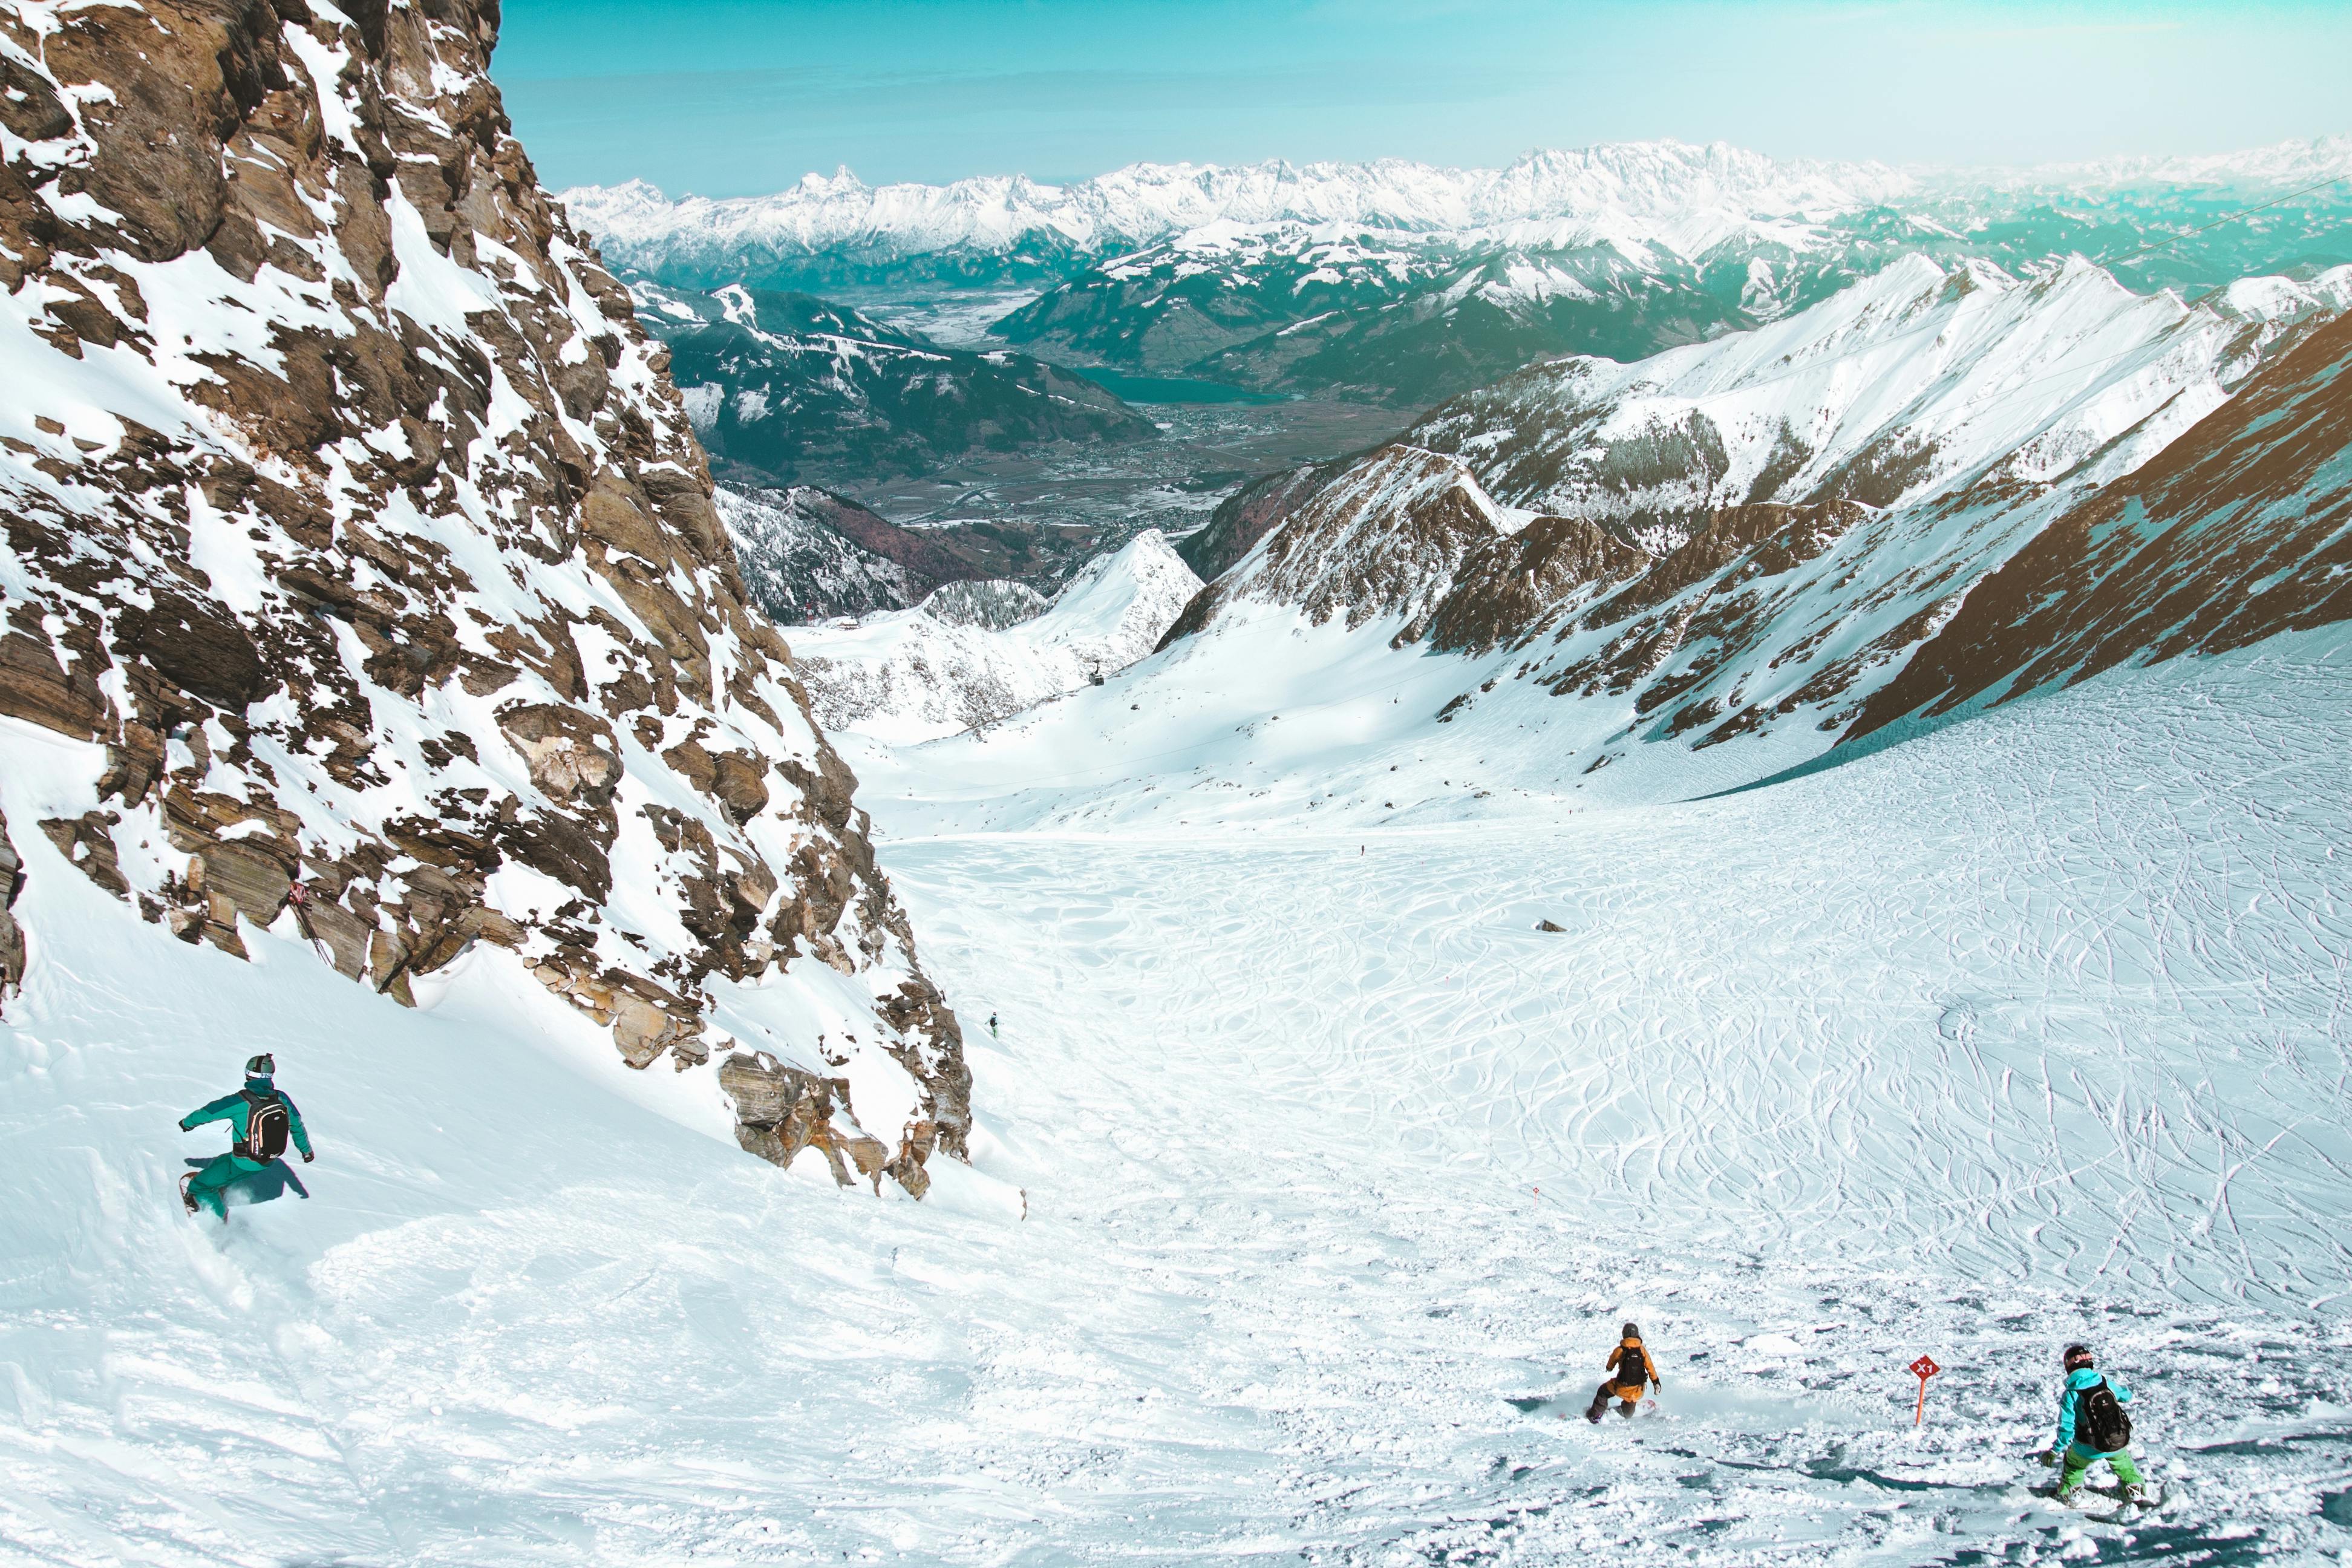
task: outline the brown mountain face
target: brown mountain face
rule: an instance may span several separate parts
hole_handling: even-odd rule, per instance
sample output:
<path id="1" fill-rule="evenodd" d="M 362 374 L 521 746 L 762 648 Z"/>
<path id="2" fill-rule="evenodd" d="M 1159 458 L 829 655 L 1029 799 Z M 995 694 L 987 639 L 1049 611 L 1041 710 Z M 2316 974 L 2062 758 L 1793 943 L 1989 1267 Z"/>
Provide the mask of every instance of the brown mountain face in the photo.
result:
<path id="1" fill-rule="evenodd" d="M 288 916 L 327 963 L 396 1000 L 479 942 L 512 951 L 523 971 L 606 1026 L 629 1064 L 696 1067 L 740 1045 L 723 1075 L 747 1147 L 785 1163 L 805 1146 L 920 1193 L 933 1149 L 962 1153 L 970 1090 L 956 1019 L 917 963 L 909 928 L 872 855 L 848 772 L 811 721 L 782 639 L 748 605 L 687 417 L 625 296 L 542 193 L 487 77 L 496 0 L 361 1 L 339 13 L 295 0 L 152 0 L 138 8 L 27 2 L 0 13 L 0 284 L 8 290 L 0 398 L 0 702 L 16 804 L 38 799 L 38 830 L 89 877 L 183 939 L 243 953 L 246 932 Z M 709 987 L 779 974 L 835 1008 L 835 1043 L 715 1035 Z M 919 1110 L 901 1125 L 862 1128 L 837 1068 L 871 1048 L 912 1078 Z M 15 923 L 0 918 L 0 970 L 23 972 Z M 9 900 L 22 871 L 0 850 Z"/>
<path id="2" fill-rule="evenodd" d="M 1283 520 L 1298 501 L 1346 468 L 1352 458 L 1324 465 L 1304 465 L 1269 474 L 1249 482 L 1220 503 L 1208 522 L 1176 544 L 1177 554 L 1205 582 L 1212 582 L 1247 555 L 1262 537 Z"/>
<path id="3" fill-rule="evenodd" d="M 1568 762 L 1590 771 L 1654 741 L 1701 749 L 1766 732 L 1783 736 L 1760 774 L 1902 718 L 2077 679 L 2116 663 L 2224 648 L 2347 613 L 2343 516 L 2347 279 L 2254 279 L 2211 300 L 2143 300 L 2080 262 L 2032 282 L 1943 273 L 1921 261 L 1775 327 L 1633 366 L 1583 359 L 1539 367 L 1440 407 L 1394 446 L 1339 465 L 1268 476 L 1226 503 L 1259 542 L 1189 608 L 1172 641 L 1246 600 L 1387 625 L 1396 640 L 1508 664 L 1485 668 L 1440 716 L 1458 719 L 1506 679 L 1587 703 Z"/>
<path id="4" fill-rule="evenodd" d="M 1395 642 L 1418 641 L 1465 555 L 1497 534 L 1491 504 L 1460 461 L 1410 447 L 1391 444 L 1328 474 L 1311 472 L 1266 498 L 1261 542 L 1241 566 L 1202 590 L 1162 639 L 1160 647 L 1205 627 L 1221 605 L 1235 597 L 1297 605 L 1318 625 L 1339 616 L 1350 630 L 1371 619 L 1403 615 L 1408 624 Z"/>
<path id="5" fill-rule="evenodd" d="M 2323 327 L 2144 466 L 2071 508 L 1968 593 L 1948 622 L 1872 696 L 1843 739 L 1855 740 L 1903 717 L 1940 714 L 1981 700 L 1996 701 L 2084 679 L 2118 665 L 2230 651 L 2275 635 L 2352 619 L 2352 316 Z"/>

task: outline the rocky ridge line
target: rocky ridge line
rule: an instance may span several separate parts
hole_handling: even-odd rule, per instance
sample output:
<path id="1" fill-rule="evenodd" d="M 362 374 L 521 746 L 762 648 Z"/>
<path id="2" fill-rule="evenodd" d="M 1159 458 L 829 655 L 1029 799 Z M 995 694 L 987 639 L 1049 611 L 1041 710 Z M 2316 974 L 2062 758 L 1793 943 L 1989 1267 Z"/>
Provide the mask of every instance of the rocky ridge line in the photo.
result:
<path id="1" fill-rule="evenodd" d="M 2200 302 L 2136 296 L 2080 261 L 2023 281 L 1977 262 L 1948 271 L 1915 258 L 1784 323 L 1628 365 L 1581 358 L 1533 368 L 1435 409 L 1399 442 L 1343 463 L 1269 475 L 1230 498 L 1194 548 L 1240 558 L 1188 606 L 1160 644 L 1203 633 L 1244 604 L 1293 608 L 1312 623 L 1378 624 L 1392 643 L 1481 657 L 1507 650 L 1514 663 L 1444 705 L 1440 719 L 1457 720 L 1506 677 L 1593 704 L 1572 758 L 1588 773 L 1659 740 L 1701 749 L 1766 731 L 1794 731 L 1780 752 L 1800 756 L 1926 706 L 1943 711 L 2029 669 L 2036 685 L 2128 658 L 2228 646 L 2335 614 L 2324 470 L 2329 365 L 2315 346 L 2341 342 L 2352 268 L 2305 281 L 2250 279 Z M 2122 498 L 2145 496 L 2148 523 L 2121 526 Z M 2302 433 L 2291 444 L 2242 411 L 2254 407 Z M 2200 452 L 2196 478 L 2150 486 Z M 2231 520 L 2200 525 L 2189 496 Z M 2163 548 L 2142 549 L 2143 534 L 2161 518 Z"/>

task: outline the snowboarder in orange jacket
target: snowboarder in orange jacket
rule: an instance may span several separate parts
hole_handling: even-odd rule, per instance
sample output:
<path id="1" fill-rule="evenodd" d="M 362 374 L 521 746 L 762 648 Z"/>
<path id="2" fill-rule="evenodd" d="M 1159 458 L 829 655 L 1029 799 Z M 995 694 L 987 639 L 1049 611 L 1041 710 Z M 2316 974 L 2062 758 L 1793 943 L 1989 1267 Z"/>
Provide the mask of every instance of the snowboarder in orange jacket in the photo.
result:
<path id="1" fill-rule="evenodd" d="M 1600 1386 L 1587 1413 L 1588 1420 L 1598 1424 L 1612 1396 L 1618 1401 L 1621 1416 L 1633 1416 L 1646 1387 L 1663 1388 L 1654 1365 L 1644 1345 L 1637 1325 L 1628 1321 L 1622 1325 L 1621 1343 L 1611 1352 L 1606 1363 L 1609 1374 Z"/>

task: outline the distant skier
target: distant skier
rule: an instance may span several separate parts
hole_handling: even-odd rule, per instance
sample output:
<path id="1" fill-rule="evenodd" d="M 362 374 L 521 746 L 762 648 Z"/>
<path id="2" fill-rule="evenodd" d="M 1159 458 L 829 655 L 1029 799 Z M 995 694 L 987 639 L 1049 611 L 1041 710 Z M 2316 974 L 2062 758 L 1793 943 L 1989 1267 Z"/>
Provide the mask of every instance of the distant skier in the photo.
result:
<path id="1" fill-rule="evenodd" d="M 2095 1370 L 2093 1354 L 2085 1345 L 2068 1345 L 2062 1359 L 2064 1371 L 2055 1444 L 2040 1457 L 2046 1467 L 2064 1463 L 2055 1497 L 2061 1501 L 2072 1501 L 2091 1466 L 2104 1459 L 2111 1466 L 2126 1504 L 2142 1500 L 2144 1479 L 2127 1450 L 2132 1437 L 2131 1422 L 2122 1407 L 2133 1399 L 2128 1388 Z"/>
<path id="2" fill-rule="evenodd" d="M 1601 1420 L 1612 1396 L 1618 1400 L 1621 1416 L 1633 1417 L 1647 1387 L 1663 1388 L 1654 1363 L 1645 1348 L 1637 1325 L 1629 1321 L 1622 1325 L 1621 1343 L 1611 1352 L 1606 1363 L 1609 1374 L 1597 1391 L 1586 1416 L 1595 1424 Z"/>
<path id="3" fill-rule="evenodd" d="M 290 1139 L 307 1163 L 314 1159 L 314 1152 L 299 1110 L 288 1096 L 273 1088 L 274 1058 L 265 1052 L 247 1060 L 244 1089 L 208 1103 L 178 1122 L 184 1132 L 212 1122 L 227 1121 L 233 1124 L 236 1139 L 230 1152 L 181 1178 L 183 1203 L 190 1215 L 197 1215 L 200 1205 L 211 1208 L 225 1223 L 227 1217 L 224 1190 L 231 1183 L 270 1168 L 284 1153 Z"/>
<path id="4" fill-rule="evenodd" d="M 988 1020 L 988 1026 L 992 1038 L 998 1037 L 998 1016 L 992 1011 Z"/>

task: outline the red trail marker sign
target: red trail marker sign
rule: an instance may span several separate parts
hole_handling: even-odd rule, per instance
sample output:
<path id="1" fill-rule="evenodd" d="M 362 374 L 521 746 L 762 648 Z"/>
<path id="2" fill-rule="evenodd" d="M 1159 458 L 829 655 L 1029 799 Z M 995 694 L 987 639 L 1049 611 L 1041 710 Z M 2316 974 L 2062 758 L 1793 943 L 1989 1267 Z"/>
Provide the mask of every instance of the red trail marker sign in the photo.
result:
<path id="1" fill-rule="evenodd" d="M 1928 1379 L 1943 1371 L 1939 1365 L 1927 1355 L 1923 1354 L 1910 1364 L 1909 1370 L 1920 1379 L 1920 1385 L 1917 1408 L 1915 1413 L 1915 1426 L 1922 1424 L 1924 1417 L 1924 1405 Z"/>

